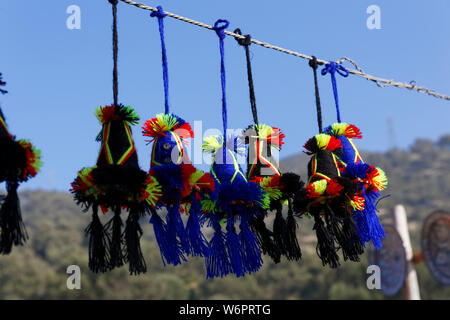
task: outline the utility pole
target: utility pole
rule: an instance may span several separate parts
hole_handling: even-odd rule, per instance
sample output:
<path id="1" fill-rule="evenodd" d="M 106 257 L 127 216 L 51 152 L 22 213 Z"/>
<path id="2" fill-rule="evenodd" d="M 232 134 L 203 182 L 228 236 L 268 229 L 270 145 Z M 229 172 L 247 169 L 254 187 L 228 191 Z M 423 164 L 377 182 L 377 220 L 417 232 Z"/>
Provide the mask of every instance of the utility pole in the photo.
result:
<path id="1" fill-rule="evenodd" d="M 394 209 L 393 219 L 394 221 L 394 225 L 402 239 L 406 255 L 406 263 L 407 267 L 405 281 L 403 287 L 403 295 L 405 300 L 420 300 L 420 293 L 417 275 L 414 265 L 413 256 L 413 250 L 411 244 L 408 228 L 406 211 L 404 205 L 396 205 Z"/>

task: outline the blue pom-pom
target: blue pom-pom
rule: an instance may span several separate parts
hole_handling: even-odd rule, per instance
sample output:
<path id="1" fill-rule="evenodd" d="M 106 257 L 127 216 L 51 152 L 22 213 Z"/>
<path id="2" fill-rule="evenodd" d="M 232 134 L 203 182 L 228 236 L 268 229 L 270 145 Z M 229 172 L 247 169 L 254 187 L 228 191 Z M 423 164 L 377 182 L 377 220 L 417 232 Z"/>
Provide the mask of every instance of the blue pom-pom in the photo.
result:
<path id="1" fill-rule="evenodd" d="M 352 178 L 359 178 L 363 179 L 366 178 L 367 174 L 368 173 L 370 169 L 370 165 L 360 162 L 356 164 L 356 163 L 351 162 L 346 165 L 344 176 Z"/>

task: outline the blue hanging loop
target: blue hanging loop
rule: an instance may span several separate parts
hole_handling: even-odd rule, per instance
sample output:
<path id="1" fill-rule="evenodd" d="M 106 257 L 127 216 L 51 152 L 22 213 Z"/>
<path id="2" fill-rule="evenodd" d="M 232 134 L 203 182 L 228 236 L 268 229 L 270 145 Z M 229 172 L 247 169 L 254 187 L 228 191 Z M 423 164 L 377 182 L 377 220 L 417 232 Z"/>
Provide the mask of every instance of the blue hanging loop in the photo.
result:
<path id="1" fill-rule="evenodd" d="M 336 64 L 336 63 L 332 61 L 325 65 L 325 66 L 321 71 L 321 75 L 325 75 L 330 72 L 332 84 L 337 114 L 337 120 L 339 123 L 341 122 L 339 106 L 338 95 L 336 81 L 335 73 L 337 72 L 340 75 L 344 77 L 348 77 L 349 73 L 347 69 L 340 64 Z"/>
<path id="2" fill-rule="evenodd" d="M 149 15 L 152 17 L 157 17 L 158 19 L 159 29 L 161 42 L 162 56 L 163 79 L 164 83 L 165 106 L 165 113 L 168 114 L 169 112 L 169 105 L 168 76 L 168 72 L 167 59 L 165 43 L 164 36 L 164 24 L 163 20 L 166 15 L 163 10 L 161 6 L 157 6 L 158 11 L 157 12 L 153 12 Z"/>
<path id="3" fill-rule="evenodd" d="M 224 61 L 224 40 L 226 36 L 225 30 L 229 25 L 229 21 L 222 19 L 218 19 L 215 23 L 213 28 L 219 38 L 220 42 L 221 67 L 221 74 L 222 96 L 222 109 L 223 131 L 223 135 L 224 139 L 223 144 L 223 164 L 227 163 L 226 162 L 226 156 L 227 136 L 226 131 L 227 133 L 227 113 L 226 90 L 225 66 Z"/>

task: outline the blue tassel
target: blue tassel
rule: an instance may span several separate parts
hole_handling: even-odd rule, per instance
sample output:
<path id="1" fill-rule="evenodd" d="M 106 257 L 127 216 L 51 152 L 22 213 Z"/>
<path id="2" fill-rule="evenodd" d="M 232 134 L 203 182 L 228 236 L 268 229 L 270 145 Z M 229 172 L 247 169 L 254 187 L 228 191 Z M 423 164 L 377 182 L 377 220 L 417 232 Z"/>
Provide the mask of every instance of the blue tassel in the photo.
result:
<path id="1" fill-rule="evenodd" d="M 240 242 L 239 237 L 236 232 L 234 224 L 235 223 L 232 211 L 228 210 L 227 215 L 227 222 L 226 245 L 232 268 L 234 274 L 238 277 L 244 276 L 243 255 L 242 248 Z"/>
<path id="2" fill-rule="evenodd" d="M 161 256 L 164 266 L 167 264 L 171 264 L 175 265 L 181 264 L 181 259 L 185 260 L 183 255 L 179 244 L 174 233 L 169 232 L 166 225 L 161 218 L 156 212 L 153 212 L 150 222 L 153 224 L 154 231 L 157 242 L 160 249 Z"/>
<path id="3" fill-rule="evenodd" d="M 199 217 L 202 213 L 200 210 L 200 205 L 199 201 L 195 199 L 195 195 L 193 195 L 189 216 L 186 227 L 186 231 L 189 243 L 189 250 L 188 254 L 195 256 L 207 257 L 210 253 L 210 249 L 208 245 L 207 241 L 201 231 L 201 225 Z"/>
<path id="4" fill-rule="evenodd" d="M 214 215 L 211 219 L 211 224 L 215 231 L 210 243 L 211 253 L 206 259 L 207 279 L 217 277 L 222 277 L 228 275 L 232 271 L 232 267 L 229 260 L 225 244 L 225 236 L 221 229 L 218 219 Z"/>
<path id="5" fill-rule="evenodd" d="M 357 211 L 355 215 L 354 214 L 354 219 L 357 225 L 357 232 L 360 239 L 364 246 L 366 242 L 372 241 L 376 249 L 380 249 L 382 245 L 381 239 L 385 237 L 385 233 L 381 225 L 378 217 L 376 213 L 377 209 L 375 203 L 376 199 L 378 198 L 379 194 L 373 192 L 366 194 L 364 190 L 363 193 L 365 200 L 365 207 L 363 211 Z"/>
<path id="6" fill-rule="evenodd" d="M 240 239 L 245 257 L 244 260 L 244 271 L 248 273 L 256 272 L 262 267 L 263 261 L 261 255 L 261 249 L 257 237 L 251 230 L 248 222 L 249 218 L 249 214 L 245 213 L 241 215 L 240 232 Z"/>
<path id="7" fill-rule="evenodd" d="M 178 237 L 183 251 L 186 253 L 190 253 L 190 247 L 186 231 L 180 214 L 179 205 L 175 204 L 176 205 L 168 205 L 167 207 L 168 213 L 166 217 L 167 227 L 168 231 L 175 234 L 175 237 Z"/>

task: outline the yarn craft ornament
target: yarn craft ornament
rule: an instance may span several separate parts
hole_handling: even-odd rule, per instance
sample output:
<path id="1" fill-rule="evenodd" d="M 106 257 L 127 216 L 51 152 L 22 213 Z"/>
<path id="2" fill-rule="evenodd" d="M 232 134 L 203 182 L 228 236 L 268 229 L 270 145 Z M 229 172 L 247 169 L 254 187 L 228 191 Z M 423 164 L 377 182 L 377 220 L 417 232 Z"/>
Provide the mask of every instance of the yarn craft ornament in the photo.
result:
<path id="1" fill-rule="evenodd" d="M 357 231 L 360 239 L 364 244 L 371 241 L 378 250 L 382 245 L 381 239 L 385 237 L 385 233 L 376 213 L 377 211 L 376 204 L 381 195 L 380 192 L 384 190 L 387 186 L 388 182 L 385 172 L 380 168 L 365 163 L 352 139 L 361 139 L 362 135 L 359 129 L 353 125 L 345 123 L 335 123 L 325 129 L 325 132 L 336 137 L 341 141 L 343 148 L 337 151 L 336 155 L 342 164 L 340 167 L 342 175 L 358 183 L 360 190 L 360 196 L 364 198 L 364 208 L 355 207 L 354 218 L 357 225 Z"/>
<path id="2" fill-rule="evenodd" d="M 258 124 L 258 117 L 249 48 L 251 41 L 250 35 L 246 35 L 243 39 L 236 39 L 239 44 L 245 48 L 250 102 L 254 125 L 250 125 L 244 133 L 245 142 L 248 146 L 247 161 L 247 178 L 251 181 L 257 183 L 265 190 L 269 197 L 271 210 L 276 210 L 276 214 L 273 231 L 269 230 L 265 224 L 264 219 L 270 210 L 264 210 L 250 223 L 253 232 L 257 235 L 262 252 L 269 255 L 275 263 L 280 262 L 281 255 L 285 255 L 288 260 L 300 260 L 301 252 L 296 235 L 297 227 L 290 201 L 294 193 L 304 185 L 299 176 L 293 173 L 286 173 L 282 175 L 279 170 L 278 165 L 272 154 L 273 149 L 280 150 L 285 136 L 280 129 L 263 124 Z M 288 202 L 288 224 L 282 214 L 282 204 Z M 242 34 L 240 29 L 236 29 L 233 33 Z"/>
<path id="3" fill-rule="evenodd" d="M 339 258 L 337 252 L 341 247 L 344 260 L 359 261 L 359 257 L 363 252 L 362 244 L 357 234 L 352 212 L 354 207 L 364 208 L 364 198 L 357 196 L 359 186 L 351 180 L 341 176 L 338 160 L 334 153 L 343 146 L 337 138 L 321 133 L 308 140 L 304 147 L 307 151 L 312 156 L 308 164 L 308 183 L 304 191 L 296 194 L 296 212 L 313 216 L 315 222 L 314 227 L 318 241 L 317 252 L 324 265 L 328 264 L 333 268 L 339 266 Z"/>
<path id="4" fill-rule="evenodd" d="M 39 171 L 42 164 L 40 151 L 33 146 L 28 140 L 18 140 L 9 131 L 2 111 L 0 108 L 0 150 L 2 150 L 0 154 L 0 182 L 6 182 L 6 187 L 7 195 L 1 198 L 0 217 L 0 254 L 7 254 L 11 253 L 13 246 L 23 245 L 28 238 L 25 226 L 23 222 L 17 190 L 20 184 L 36 176 Z M 0 72 L 0 86 L 5 86 L 6 84 L 2 79 L 2 75 Z M 0 88 L 0 94 L 7 94 L 6 90 Z"/>
<path id="5" fill-rule="evenodd" d="M 143 127 L 143 135 L 150 138 L 148 142 L 153 143 L 151 152 L 150 175 L 156 177 L 161 184 L 163 192 L 157 208 L 166 208 L 167 212 L 165 222 L 155 210 L 150 221 L 153 225 L 156 237 L 160 250 L 163 263 L 177 265 L 186 260 L 186 255 L 206 257 L 209 253 L 207 242 L 201 231 L 203 213 L 201 211 L 201 199 L 203 194 L 214 190 L 214 181 L 210 175 L 199 170 L 192 166 L 185 152 L 184 147 L 188 142 L 188 138 L 193 138 L 194 134 L 189 123 L 169 112 L 168 70 L 164 34 L 164 25 L 163 20 L 166 15 L 161 6 L 157 6 L 158 12 L 151 12 L 151 17 L 157 17 L 160 35 L 162 52 L 162 61 L 165 107 L 165 113 L 158 114 L 155 118 L 148 120 Z M 185 228 L 181 216 L 181 211 L 189 215 L 187 223 Z"/>
<path id="6" fill-rule="evenodd" d="M 141 217 L 151 212 L 161 196 L 161 188 L 157 180 L 140 169 L 136 150 L 132 135 L 131 126 L 136 125 L 140 119 L 131 107 L 117 103 L 118 92 L 117 79 L 117 32 L 116 9 L 117 1 L 110 1 L 113 8 L 113 49 L 114 56 L 113 89 L 114 101 L 112 105 L 99 107 L 95 113 L 103 128 L 97 137 L 97 141 L 101 141 L 101 146 L 95 167 L 81 169 L 72 184 L 71 190 L 77 203 L 83 206 L 85 212 L 92 208 L 92 221 L 84 231 L 89 238 L 89 268 L 94 272 L 105 272 L 121 266 L 128 262 L 130 274 L 136 274 L 145 273 L 147 269 L 140 245 L 140 239 L 143 233 L 139 223 Z M 98 214 L 99 207 L 105 215 L 109 211 L 113 211 L 113 216 L 107 224 L 103 226 Z M 128 211 L 128 216 L 124 230 L 121 216 L 122 210 Z"/>
<path id="7" fill-rule="evenodd" d="M 205 138 L 202 148 L 204 152 L 212 155 L 211 173 L 216 182 L 216 191 L 210 194 L 208 199 L 202 201 L 203 208 L 207 213 L 209 224 L 215 231 L 210 241 L 211 253 L 206 259 L 207 278 L 222 277 L 231 273 L 239 277 L 258 271 L 262 265 L 261 251 L 257 237 L 250 228 L 250 224 L 260 213 L 260 209 L 268 208 L 268 196 L 258 184 L 248 181 L 237 160 L 238 153 L 243 152 L 242 141 L 236 137 L 227 135 L 227 118 L 226 85 L 224 57 L 224 47 L 225 29 L 229 26 L 229 21 L 218 19 L 214 25 L 214 29 L 219 38 L 221 61 L 222 111 L 224 136 L 212 136 Z M 239 220 L 240 233 L 236 232 L 236 224 Z M 226 232 L 221 229 L 224 224 Z"/>
<path id="8" fill-rule="evenodd" d="M 249 180 L 256 183 L 262 187 L 270 198 L 270 205 L 268 209 L 264 210 L 252 222 L 252 229 L 257 235 L 263 253 L 269 255 L 275 263 L 280 262 L 280 257 L 284 256 L 289 260 L 300 260 L 301 256 L 301 251 L 296 234 L 298 226 L 292 208 L 292 200 L 295 193 L 302 189 L 304 184 L 301 180 L 300 176 L 294 173 L 280 173 L 278 166 L 272 156 L 272 149 L 280 150 L 283 143 L 284 134 L 279 129 L 262 124 L 256 124 L 249 127 L 244 134 L 248 146 L 247 162 L 248 160 L 247 176 Z M 269 211 L 276 211 L 275 218 L 273 224 L 273 231 L 269 230 L 265 224 L 264 219 L 267 215 Z M 288 205 L 288 215 L 285 221 L 282 211 L 284 203 Z"/>
<path id="9" fill-rule="evenodd" d="M 362 138 L 360 130 L 355 126 L 341 122 L 339 102 L 335 74 L 337 73 L 345 78 L 349 75 L 348 71 L 342 66 L 333 62 L 329 62 L 322 70 L 322 75 L 330 74 L 336 108 L 338 122 L 324 129 L 328 134 L 332 134 L 340 140 L 343 146 L 337 154 L 342 164 L 341 169 L 344 176 L 349 178 L 358 183 L 361 190 L 359 196 L 364 198 L 365 204 L 364 208 L 355 207 L 354 214 L 357 225 L 358 234 L 364 245 L 367 242 L 371 241 L 378 250 L 382 245 L 381 240 L 385 235 L 384 231 L 378 219 L 376 204 L 381 195 L 380 192 L 386 188 L 388 181 L 384 171 L 371 165 L 364 163 L 352 139 L 358 139 Z"/>
<path id="10" fill-rule="evenodd" d="M 320 100 L 317 79 L 317 59 L 313 56 L 309 63 L 313 70 L 315 90 L 317 115 L 319 134 L 308 140 L 304 146 L 307 153 L 312 156 L 308 164 L 308 183 L 306 188 L 296 193 L 294 201 L 294 209 L 298 214 L 312 216 L 315 222 L 313 228 L 316 232 L 318 244 L 316 250 L 324 266 L 329 265 L 333 268 L 339 266 L 339 258 L 337 251 L 342 248 L 344 260 L 359 261 L 359 255 L 363 253 L 363 246 L 357 234 L 356 227 L 352 213 L 354 207 L 364 208 L 364 198 L 357 196 L 359 186 L 350 179 L 341 176 L 340 163 L 335 153 L 342 149 L 342 142 L 335 137 L 322 132 L 322 121 Z"/>

